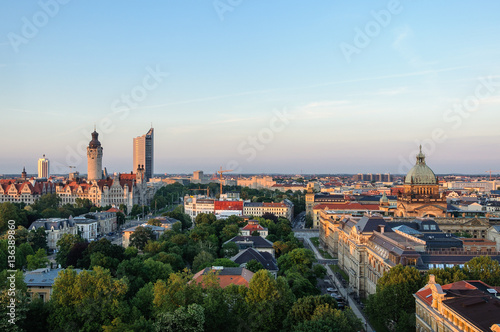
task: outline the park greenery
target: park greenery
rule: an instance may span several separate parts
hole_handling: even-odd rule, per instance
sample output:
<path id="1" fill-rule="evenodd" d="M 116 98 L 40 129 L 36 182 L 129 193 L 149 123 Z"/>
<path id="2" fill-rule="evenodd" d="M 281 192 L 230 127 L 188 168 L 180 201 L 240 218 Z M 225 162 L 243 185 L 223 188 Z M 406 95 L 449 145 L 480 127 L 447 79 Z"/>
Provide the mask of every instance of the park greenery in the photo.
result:
<path id="1" fill-rule="evenodd" d="M 310 331 L 319 329 L 326 331 L 344 331 L 359 330 L 361 323 L 350 310 L 340 311 L 334 299 L 328 296 L 321 296 L 316 286 L 316 278 L 323 278 L 326 272 L 323 266 L 317 264 L 313 252 L 303 248 L 301 243 L 295 238 L 289 220 L 269 215 L 269 219 L 257 218 L 261 224 L 269 230 L 268 239 L 273 240 L 280 270 L 276 279 L 256 261 L 249 262 L 248 266 L 255 274 L 248 287 L 232 285 L 225 288 L 219 287 L 216 274 L 210 273 L 204 276 L 202 283 L 193 282 L 193 275 L 204 268 L 212 266 L 238 267 L 230 258 L 238 252 L 236 243 L 228 241 L 240 233 L 240 228 L 246 225 L 245 220 L 234 216 L 224 220 L 217 220 L 213 214 L 201 214 L 194 220 L 195 228 L 184 227 L 183 221 L 177 223 L 157 239 L 145 228 L 141 229 L 137 236 L 131 237 L 131 246 L 125 248 L 113 244 L 105 238 L 88 243 L 78 235 L 65 234 L 59 240 L 56 262 L 66 269 L 61 271 L 53 287 L 52 297 L 47 303 L 37 300 L 29 301 L 21 271 L 18 277 L 18 308 L 22 318 L 17 326 L 19 330 L 92 331 L 280 331 L 285 329 L 295 331 Z M 33 240 L 21 250 L 22 245 L 17 249 L 28 257 L 24 266 L 37 267 L 46 263 L 43 250 L 34 245 L 40 241 L 28 233 L 23 236 Z M 183 220 L 182 212 L 173 210 L 172 214 Z M 37 320 L 37 326 L 27 316 Z"/>

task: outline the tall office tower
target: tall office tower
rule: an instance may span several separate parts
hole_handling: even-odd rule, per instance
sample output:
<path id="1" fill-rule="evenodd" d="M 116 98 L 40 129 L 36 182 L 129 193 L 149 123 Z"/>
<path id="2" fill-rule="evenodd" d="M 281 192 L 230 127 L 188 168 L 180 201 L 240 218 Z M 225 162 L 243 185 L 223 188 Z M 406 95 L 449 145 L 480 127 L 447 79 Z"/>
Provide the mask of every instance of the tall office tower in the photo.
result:
<path id="1" fill-rule="evenodd" d="M 46 158 L 44 153 L 43 158 L 38 159 L 38 177 L 41 178 L 49 178 L 50 170 L 49 166 L 50 168 L 49 160 Z"/>
<path id="2" fill-rule="evenodd" d="M 94 127 L 94 131 L 95 132 L 91 133 L 93 139 L 89 142 L 89 146 L 87 148 L 88 165 L 87 176 L 88 181 L 97 180 L 102 180 L 102 163 L 103 149 L 98 139 L 98 134 Z"/>
<path id="3" fill-rule="evenodd" d="M 139 165 L 144 165 L 145 172 L 144 177 L 146 182 L 153 177 L 154 171 L 154 129 L 151 127 L 149 131 L 144 135 L 137 137 L 133 139 L 133 167 L 132 169 L 136 170 Z"/>

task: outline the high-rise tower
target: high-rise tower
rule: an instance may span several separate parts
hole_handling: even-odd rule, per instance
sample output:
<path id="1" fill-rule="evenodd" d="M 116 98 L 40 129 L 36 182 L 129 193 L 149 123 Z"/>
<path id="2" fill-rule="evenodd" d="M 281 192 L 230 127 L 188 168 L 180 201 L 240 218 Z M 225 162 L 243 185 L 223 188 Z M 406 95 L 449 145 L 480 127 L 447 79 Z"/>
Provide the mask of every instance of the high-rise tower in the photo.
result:
<path id="1" fill-rule="evenodd" d="M 46 159 L 44 154 L 42 159 L 41 157 L 38 161 L 38 177 L 41 178 L 48 178 L 50 173 L 50 169 L 49 166 L 50 166 L 49 161 L 47 158 Z"/>
<path id="2" fill-rule="evenodd" d="M 140 164 L 144 167 L 144 180 L 147 181 L 153 177 L 154 171 L 153 172 L 154 164 L 154 129 L 151 127 L 149 131 L 144 135 L 137 137 L 133 139 L 133 170 L 137 169 Z"/>
<path id="3" fill-rule="evenodd" d="M 88 181 L 97 180 L 102 179 L 102 163 L 103 149 L 98 139 L 98 134 L 94 127 L 94 131 L 92 134 L 91 132 L 92 138 L 87 149 L 88 167 L 87 176 Z"/>

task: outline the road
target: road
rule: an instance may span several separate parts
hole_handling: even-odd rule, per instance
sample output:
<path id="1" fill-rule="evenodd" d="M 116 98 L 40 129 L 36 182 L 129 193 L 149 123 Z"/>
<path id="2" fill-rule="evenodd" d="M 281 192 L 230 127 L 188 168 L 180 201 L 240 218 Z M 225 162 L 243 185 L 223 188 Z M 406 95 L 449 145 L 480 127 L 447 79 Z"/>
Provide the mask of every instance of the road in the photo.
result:
<path id="1" fill-rule="evenodd" d="M 337 259 L 329 260 L 323 258 L 320 253 L 310 240 L 310 237 L 316 237 L 314 236 L 301 236 L 304 240 L 304 245 L 313 251 L 319 263 L 320 261 L 326 268 L 327 272 L 327 276 L 324 280 L 319 282 L 318 285 L 323 292 L 329 287 L 333 285 L 337 288 L 344 299 L 346 299 L 349 305 L 357 317 L 361 319 L 364 325 L 367 332 L 373 332 L 373 329 L 368 323 L 356 301 L 349 295 L 346 289 L 336 275 L 331 269 L 329 265 L 333 264 L 337 264 Z"/>

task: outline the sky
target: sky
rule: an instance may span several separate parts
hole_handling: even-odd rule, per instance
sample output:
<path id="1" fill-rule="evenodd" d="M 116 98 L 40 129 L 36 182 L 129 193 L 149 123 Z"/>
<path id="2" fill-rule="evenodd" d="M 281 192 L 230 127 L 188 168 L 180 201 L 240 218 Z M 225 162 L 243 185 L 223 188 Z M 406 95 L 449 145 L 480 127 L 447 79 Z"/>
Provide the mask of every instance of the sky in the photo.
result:
<path id="1" fill-rule="evenodd" d="M 95 125 L 103 148 L 103 163 L 109 173 L 132 171 L 132 140 L 154 127 L 154 172 L 158 174 L 189 173 L 197 169 L 212 173 L 221 167 L 240 173 L 405 173 L 413 166 L 419 144 L 427 156 L 427 164 L 437 173 L 483 173 L 488 170 L 500 170 L 500 42 L 499 1 L 363 1 L 355 2 L 326 0 L 308 1 L 285 0 L 267 1 L 223 0 L 208 1 L 52 0 L 28 1 L 0 0 L 0 128 L 2 135 L 0 173 L 37 172 L 37 161 L 44 153 L 51 163 L 51 173 L 68 173 L 70 165 L 82 173 L 87 173 L 86 149 Z"/>

